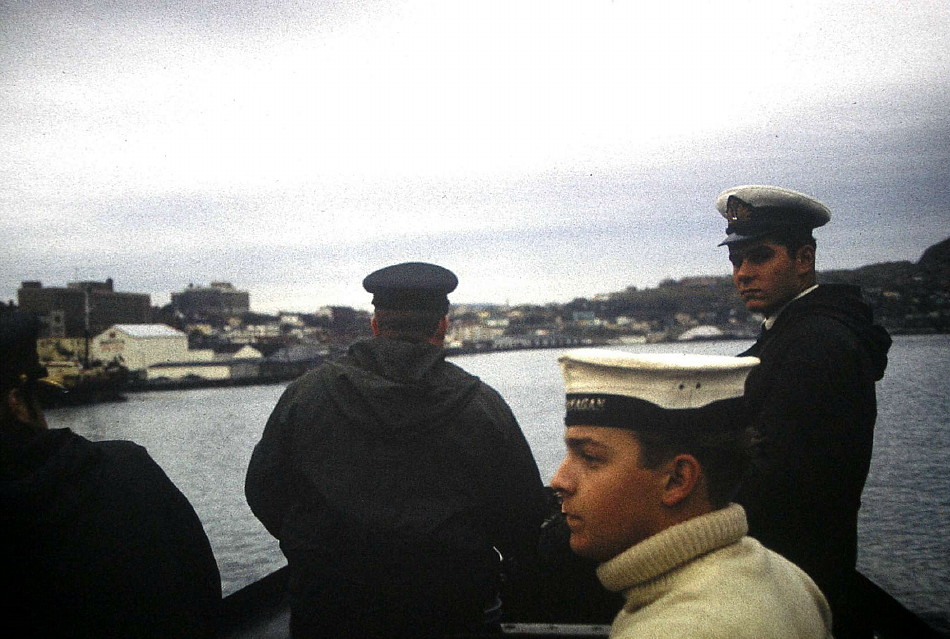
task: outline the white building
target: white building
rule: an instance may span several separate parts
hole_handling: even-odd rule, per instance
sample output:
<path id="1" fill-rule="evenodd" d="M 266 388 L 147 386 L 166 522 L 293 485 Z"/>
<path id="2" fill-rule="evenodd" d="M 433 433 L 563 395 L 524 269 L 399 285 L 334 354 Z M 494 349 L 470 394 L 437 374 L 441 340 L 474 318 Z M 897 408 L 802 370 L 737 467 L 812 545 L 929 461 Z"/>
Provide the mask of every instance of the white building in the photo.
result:
<path id="1" fill-rule="evenodd" d="M 187 350 L 187 334 L 163 324 L 116 324 L 93 338 L 90 349 L 91 356 L 106 362 L 117 360 L 132 371 L 142 370 L 155 363 L 180 359 Z"/>
<path id="2" fill-rule="evenodd" d="M 189 350 L 187 334 L 163 324 L 124 325 L 115 325 L 92 340 L 91 349 L 92 356 L 108 362 L 116 359 L 132 371 L 139 372 L 146 379 L 166 379 L 199 378 L 211 380 L 238 379 L 259 376 L 262 357 L 257 349 L 246 345 L 231 353 L 216 355 L 212 349 Z"/>
<path id="3" fill-rule="evenodd" d="M 724 337 L 723 333 L 718 327 L 706 325 L 701 325 L 690 329 L 681 334 L 677 339 L 681 341 L 716 339 Z"/>
<path id="4" fill-rule="evenodd" d="M 500 338 L 504 333 L 506 329 L 499 327 L 490 327 L 477 323 L 450 323 L 447 337 L 447 341 L 460 343 L 469 342 L 482 342 L 491 341 Z"/>
<path id="5" fill-rule="evenodd" d="M 187 334 L 163 324 L 116 324 L 94 338 L 90 348 L 91 356 L 107 363 L 116 359 L 131 371 L 145 370 L 156 364 L 208 362 L 214 359 L 212 350 L 189 350 Z"/>

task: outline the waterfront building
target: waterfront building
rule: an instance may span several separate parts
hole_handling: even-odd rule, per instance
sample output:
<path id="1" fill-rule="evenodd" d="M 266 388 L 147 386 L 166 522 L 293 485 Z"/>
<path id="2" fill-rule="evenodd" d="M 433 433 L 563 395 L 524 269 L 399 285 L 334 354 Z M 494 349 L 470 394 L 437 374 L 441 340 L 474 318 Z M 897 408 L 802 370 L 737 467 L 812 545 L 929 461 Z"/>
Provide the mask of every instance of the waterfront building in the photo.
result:
<path id="1" fill-rule="evenodd" d="M 221 335 L 230 343 L 251 344 L 270 341 L 279 339 L 282 335 L 281 328 L 277 322 L 265 324 L 249 324 L 235 328 L 226 325 Z"/>
<path id="2" fill-rule="evenodd" d="M 213 350 L 188 350 L 188 336 L 183 332 L 163 324 L 116 324 L 93 338 L 91 349 L 92 355 L 105 363 L 117 361 L 125 366 L 131 371 L 143 371 L 156 364 L 188 361 L 192 362 L 213 360 Z"/>
<path id="3" fill-rule="evenodd" d="M 260 374 L 265 377 L 289 379 L 299 376 L 323 364 L 331 354 L 331 350 L 326 345 L 318 344 L 296 344 L 281 347 L 267 356 L 260 364 Z"/>
<path id="4" fill-rule="evenodd" d="M 163 324 L 148 324 L 144 325 L 114 325 L 92 340 L 93 355 L 106 363 L 114 361 L 126 366 L 139 380 L 174 380 L 187 379 L 222 380 L 255 378 L 260 375 L 263 358 L 260 351 L 249 345 L 234 345 L 228 348 L 210 349 L 188 349 L 188 335 L 183 332 Z"/>
<path id="5" fill-rule="evenodd" d="M 96 357 L 104 362 L 118 361 L 132 371 L 143 371 L 153 364 L 180 360 L 188 350 L 187 334 L 164 324 L 143 324 L 139 325 L 117 324 L 93 337 L 91 351 Z"/>
<path id="6" fill-rule="evenodd" d="M 494 341 L 500 338 L 504 335 L 505 331 L 504 327 L 494 327 L 475 322 L 454 322 L 449 325 L 449 332 L 446 338 L 448 342 L 456 342 L 460 344 L 485 343 Z"/>
<path id="7" fill-rule="evenodd" d="M 205 317 L 209 316 L 224 317 L 243 315 L 250 311 L 249 292 L 236 289 L 230 282 L 213 282 L 207 287 L 190 284 L 184 291 L 171 294 L 171 303 L 175 310 L 186 317 Z"/>
<path id="8" fill-rule="evenodd" d="M 244 359 L 234 360 L 191 361 L 157 363 L 148 367 L 145 372 L 145 379 L 149 381 L 204 380 L 220 381 L 250 378 L 257 378 L 260 374 L 259 357 L 257 361 Z"/>
<path id="9" fill-rule="evenodd" d="M 248 344 L 221 344 L 213 348 L 213 356 L 216 361 L 251 360 L 262 358 L 264 354 L 256 348 Z"/>
<path id="10" fill-rule="evenodd" d="M 42 324 L 40 338 L 81 338 L 97 334 L 114 324 L 137 324 L 150 322 L 151 298 L 149 294 L 115 292 L 113 278 L 108 278 L 104 282 L 92 281 L 69 282 L 66 287 L 44 287 L 40 281 L 23 281 L 17 293 L 19 309 L 37 314 Z"/>

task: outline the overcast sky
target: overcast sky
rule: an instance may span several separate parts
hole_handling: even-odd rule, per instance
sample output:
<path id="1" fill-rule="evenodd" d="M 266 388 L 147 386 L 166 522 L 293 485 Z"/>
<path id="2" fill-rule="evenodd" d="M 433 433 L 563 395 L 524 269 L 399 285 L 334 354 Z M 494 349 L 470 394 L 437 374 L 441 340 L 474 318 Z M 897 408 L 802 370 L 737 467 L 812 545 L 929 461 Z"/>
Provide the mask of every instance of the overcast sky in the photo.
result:
<path id="1" fill-rule="evenodd" d="M 917 260 L 927 247 L 950 236 L 950 3 L 944 0 L 658 2 L 622 1 L 362 1 L 220 0 L 216 2 L 0 0 L 0 299 L 14 299 L 21 280 L 40 280 L 47 286 L 112 277 L 119 291 L 150 293 L 156 305 L 190 284 L 226 281 L 250 292 L 253 309 L 311 311 L 327 303 L 366 307 L 370 298 L 359 285 L 369 271 L 399 261 L 432 261 L 453 269 L 462 280 L 453 302 L 556 303 L 690 275 L 729 273 L 724 249 L 716 247 L 726 226 L 712 204 L 720 190 L 740 184 L 771 183 L 811 193 L 832 208 L 832 222 L 818 231 L 820 269 L 851 268 L 878 261 Z"/>

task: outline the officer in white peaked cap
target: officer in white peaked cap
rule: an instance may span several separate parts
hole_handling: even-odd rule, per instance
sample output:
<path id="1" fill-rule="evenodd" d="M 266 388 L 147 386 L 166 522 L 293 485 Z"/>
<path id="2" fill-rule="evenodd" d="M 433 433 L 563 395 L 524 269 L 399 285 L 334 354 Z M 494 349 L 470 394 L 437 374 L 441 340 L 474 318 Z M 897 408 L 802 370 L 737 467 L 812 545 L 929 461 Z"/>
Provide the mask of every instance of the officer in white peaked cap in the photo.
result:
<path id="1" fill-rule="evenodd" d="M 817 282 L 815 229 L 824 225 L 832 218 L 828 207 L 810 195 L 777 186 L 749 185 L 726 189 L 716 198 L 716 210 L 727 220 L 726 237 L 720 244 L 728 248 L 735 286 L 748 311 L 764 316 L 760 338 L 742 354 L 758 357 L 762 362 L 750 375 L 746 386 L 756 443 L 751 470 L 742 485 L 736 499 L 746 508 L 751 535 L 805 569 L 824 591 L 834 613 L 836 639 L 870 639 L 865 606 L 856 596 L 857 516 L 870 463 L 876 414 L 875 381 L 883 376 L 891 339 L 883 328 L 873 324 L 873 315 L 857 286 Z"/>

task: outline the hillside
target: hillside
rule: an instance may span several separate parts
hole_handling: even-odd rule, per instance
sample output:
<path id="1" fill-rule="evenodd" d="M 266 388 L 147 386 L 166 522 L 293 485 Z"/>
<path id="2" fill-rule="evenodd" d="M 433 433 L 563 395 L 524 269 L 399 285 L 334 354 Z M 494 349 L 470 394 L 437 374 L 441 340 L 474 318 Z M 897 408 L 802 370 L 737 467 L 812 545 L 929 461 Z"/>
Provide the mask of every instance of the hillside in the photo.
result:
<path id="1" fill-rule="evenodd" d="M 878 263 L 850 270 L 819 271 L 819 282 L 853 284 L 861 287 L 879 322 L 895 333 L 914 332 L 950 332 L 950 238 L 928 248 L 917 263 L 907 261 Z M 564 306 L 567 313 L 592 312 L 599 318 L 632 317 L 651 324 L 658 330 L 669 329 L 687 316 L 697 323 L 715 325 L 734 333 L 744 333 L 756 320 L 746 310 L 737 296 L 730 277 L 693 277 L 663 282 L 656 288 L 639 290 L 631 288 L 593 299 L 579 298 Z"/>

